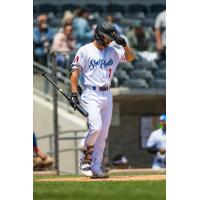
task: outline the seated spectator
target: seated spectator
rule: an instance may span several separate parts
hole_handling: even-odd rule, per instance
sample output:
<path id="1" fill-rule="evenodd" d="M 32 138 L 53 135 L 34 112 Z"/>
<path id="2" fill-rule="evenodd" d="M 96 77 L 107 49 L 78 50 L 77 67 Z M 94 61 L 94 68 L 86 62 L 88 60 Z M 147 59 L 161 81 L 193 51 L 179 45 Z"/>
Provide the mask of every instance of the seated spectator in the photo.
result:
<path id="1" fill-rule="evenodd" d="M 161 60 L 164 59 L 165 61 L 166 57 L 166 10 L 165 10 L 160 13 L 159 14 L 156 19 L 155 22 L 155 32 L 156 46 L 158 54 Z"/>
<path id="2" fill-rule="evenodd" d="M 33 131 L 33 169 L 36 170 L 36 169 L 39 170 L 44 170 L 52 166 L 53 162 L 53 159 L 42 152 L 39 148 L 37 144 L 37 139 L 35 134 Z"/>
<path id="3" fill-rule="evenodd" d="M 129 167 L 128 164 L 128 160 L 124 155 L 120 154 L 116 155 L 113 159 L 113 164 L 114 168 L 119 169 L 127 169 Z"/>
<path id="4" fill-rule="evenodd" d="M 64 24 L 62 31 L 57 33 L 54 37 L 52 46 L 51 51 L 52 53 L 56 53 L 60 52 L 60 54 L 57 54 L 56 57 L 56 61 L 57 65 L 63 67 L 61 68 L 66 68 L 66 61 L 65 56 L 69 53 L 67 52 L 71 51 L 75 49 L 75 38 L 73 34 L 72 25 L 73 24 L 66 24 L 68 23 Z"/>
<path id="5" fill-rule="evenodd" d="M 33 32 L 33 37 L 34 55 L 34 60 L 37 62 L 46 66 L 47 64 L 47 56 L 49 52 L 49 49 L 53 39 L 54 34 L 52 28 L 49 27 L 47 23 L 47 16 L 45 15 L 39 15 L 37 18 L 37 27 L 34 27 Z"/>
<path id="6" fill-rule="evenodd" d="M 73 29 L 75 34 L 76 42 L 76 49 L 77 49 L 82 46 L 88 43 L 92 42 L 92 41 L 94 37 L 94 31 L 89 25 L 88 18 L 90 13 L 88 9 L 86 8 L 81 8 L 76 12 L 77 16 L 74 18 L 73 23 Z"/>
<path id="7" fill-rule="evenodd" d="M 74 16 L 74 14 L 69 10 L 68 10 L 64 12 L 64 15 L 62 21 L 62 25 L 67 24 L 72 24 Z"/>
<path id="8" fill-rule="evenodd" d="M 149 51 L 151 50 L 150 45 L 150 34 L 146 31 L 144 29 L 141 23 L 139 23 L 139 24 L 131 28 L 131 30 L 127 33 L 127 37 L 129 42 L 129 46 L 133 49 L 135 49 L 137 51 Z"/>
<path id="9" fill-rule="evenodd" d="M 166 114 L 165 116 L 164 114 L 160 116 L 160 129 L 158 129 L 152 132 L 147 142 L 147 148 L 148 152 L 154 155 L 153 159 L 152 168 L 153 169 L 157 170 L 158 169 L 165 168 L 166 166 Z"/>

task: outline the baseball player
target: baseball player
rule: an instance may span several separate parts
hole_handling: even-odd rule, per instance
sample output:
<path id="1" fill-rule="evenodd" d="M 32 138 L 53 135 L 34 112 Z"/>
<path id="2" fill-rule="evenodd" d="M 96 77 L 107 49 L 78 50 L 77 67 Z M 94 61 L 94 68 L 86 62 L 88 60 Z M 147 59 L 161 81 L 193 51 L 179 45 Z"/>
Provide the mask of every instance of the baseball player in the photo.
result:
<path id="1" fill-rule="evenodd" d="M 75 110 L 77 104 L 79 104 L 78 81 L 78 77 L 80 73 L 82 74 L 84 90 L 81 96 L 81 104 L 89 114 L 88 121 L 88 130 L 85 135 L 85 139 L 81 141 L 82 154 L 80 160 L 80 171 L 82 175 L 94 178 L 106 178 L 109 176 L 101 170 L 101 166 L 105 145 L 105 141 L 107 137 L 111 120 L 113 103 L 112 100 L 112 95 L 110 90 L 112 77 L 116 68 L 120 62 L 133 61 L 135 57 L 131 49 L 127 45 L 126 40 L 118 36 L 115 27 L 109 23 L 105 22 L 98 25 L 95 30 L 94 41 L 79 48 L 71 65 L 72 70 L 71 73 L 71 86 L 72 94 L 71 92 L 70 103 Z M 123 46 L 123 49 L 118 49 L 109 45 L 113 40 L 118 44 Z"/>
<path id="2" fill-rule="evenodd" d="M 147 148 L 148 152 L 154 154 L 153 162 L 152 165 L 152 169 L 156 169 L 155 170 L 162 168 L 165 168 L 166 166 L 166 114 L 165 116 L 164 114 L 160 116 L 160 129 L 158 129 L 152 132 L 147 142 Z"/>

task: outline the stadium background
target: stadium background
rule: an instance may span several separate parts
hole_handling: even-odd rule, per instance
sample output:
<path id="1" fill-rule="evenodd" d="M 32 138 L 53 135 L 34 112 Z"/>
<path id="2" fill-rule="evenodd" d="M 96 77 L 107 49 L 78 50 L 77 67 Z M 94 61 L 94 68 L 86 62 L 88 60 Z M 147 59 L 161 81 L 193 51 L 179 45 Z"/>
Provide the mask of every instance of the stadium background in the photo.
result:
<path id="1" fill-rule="evenodd" d="M 105 155 L 105 164 L 112 167 L 112 160 L 115 155 L 119 154 L 123 154 L 128 158 L 129 164 L 132 168 L 150 168 L 152 158 L 145 149 L 145 142 L 149 134 L 158 124 L 158 116 L 166 111 L 165 74 L 166 63 L 164 59 L 160 63 L 140 59 L 130 64 L 120 64 L 112 82 L 112 90 L 114 98 L 114 102 L 113 117 L 106 148 Z M 165 9 L 165 1 L 158 0 L 146 1 L 101 1 L 101 4 L 91 1 L 39 1 L 34 0 L 33 5 L 34 14 L 33 26 L 36 26 L 36 17 L 42 13 L 47 13 L 49 17 L 49 23 L 56 33 L 60 27 L 64 11 L 68 9 L 73 10 L 80 5 L 87 5 L 91 9 L 93 16 L 91 23 L 102 21 L 108 12 L 113 14 L 117 19 L 119 24 L 127 31 L 129 27 L 142 21 L 144 28 L 152 34 L 154 25 L 155 19 L 159 12 Z M 38 63 L 34 62 L 34 93 L 33 98 L 34 102 L 33 113 L 34 130 L 38 137 L 39 145 L 43 151 L 53 155 L 53 145 L 49 140 L 54 133 L 53 112 L 53 97 L 52 87 L 44 81 L 36 69 L 45 69 L 51 71 L 53 65 L 50 61 L 48 66 L 43 66 Z M 76 111 L 74 113 L 64 98 L 58 95 L 58 114 L 59 136 L 63 138 L 70 137 L 82 137 L 83 131 L 75 132 L 71 130 L 85 130 L 87 127 L 85 120 Z M 77 157 L 79 152 L 77 146 L 79 140 L 64 140 L 59 140 L 59 171 L 65 173 L 77 173 Z M 69 81 L 67 75 L 61 75 L 58 80 L 58 85 L 65 90 L 69 85 Z M 73 58 L 75 52 L 71 52 L 67 58 L 68 65 Z M 152 36 L 152 44 L 156 43 Z M 66 70 L 66 74 L 70 73 Z"/>

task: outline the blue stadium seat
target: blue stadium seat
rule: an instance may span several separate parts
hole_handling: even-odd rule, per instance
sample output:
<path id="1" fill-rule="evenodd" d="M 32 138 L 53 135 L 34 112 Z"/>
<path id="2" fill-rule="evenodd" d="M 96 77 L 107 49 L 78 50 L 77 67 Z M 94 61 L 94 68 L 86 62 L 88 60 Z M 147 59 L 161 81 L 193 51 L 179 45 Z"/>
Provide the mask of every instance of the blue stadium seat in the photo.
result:
<path id="1" fill-rule="evenodd" d="M 139 13 L 142 13 L 146 16 L 148 9 L 145 5 L 137 4 L 132 4 L 128 6 L 128 11 L 129 15 L 135 16 L 136 15 Z"/>
<path id="2" fill-rule="evenodd" d="M 117 69 L 114 74 L 114 77 L 115 75 L 118 79 L 119 83 L 120 86 L 124 81 L 129 80 L 130 77 L 129 76 L 125 70 L 118 68 Z"/>
<path id="3" fill-rule="evenodd" d="M 152 85 L 151 86 L 155 88 L 166 88 L 166 80 L 164 79 L 155 79 L 152 81 Z"/>
<path id="4" fill-rule="evenodd" d="M 63 4 L 61 7 L 61 12 L 65 12 L 67 10 L 73 11 L 81 6 L 75 4 L 71 4 L 67 3 L 69 4 Z"/>
<path id="5" fill-rule="evenodd" d="M 56 13 L 59 11 L 58 6 L 50 4 L 43 4 L 39 5 L 39 9 L 38 7 L 39 13 L 47 13 L 51 12 Z"/>
<path id="6" fill-rule="evenodd" d="M 154 78 L 154 77 L 151 71 L 144 69 L 138 69 L 136 70 L 132 70 L 129 75 L 130 75 L 131 78 L 141 79 L 139 78 L 144 79 L 149 82 L 150 80 L 151 82 Z"/>
<path id="7" fill-rule="evenodd" d="M 117 4 L 108 4 L 106 7 L 106 12 L 111 13 L 120 12 L 124 14 L 125 10 L 125 7 L 123 5 Z"/>
<path id="8" fill-rule="evenodd" d="M 149 86 L 148 85 L 144 79 L 129 79 L 131 80 L 127 80 L 123 82 L 122 86 L 132 88 L 149 88 Z"/>
<path id="9" fill-rule="evenodd" d="M 159 13 L 166 9 L 166 5 L 164 4 L 153 4 L 151 5 L 150 6 L 149 11 L 147 16 L 151 18 L 154 18 L 155 19 Z"/>
<path id="10" fill-rule="evenodd" d="M 153 62 L 148 62 L 147 60 L 143 59 L 139 60 L 137 60 L 133 62 L 134 67 L 137 69 L 150 69 L 151 70 L 159 68 L 158 67 L 158 66 L 155 62 L 151 61 Z"/>
<path id="11" fill-rule="evenodd" d="M 104 7 L 102 5 L 92 4 L 86 4 L 86 7 L 92 12 L 97 12 L 101 13 L 104 12 Z"/>
<path id="12" fill-rule="evenodd" d="M 166 77 L 166 70 L 164 69 L 158 69 L 157 71 L 156 69 L 155 76 L 157 78 L 165 79 Z"/>
<path id="13" fill-rule="evenodd" d="M 166 5 L 164 4 L 154 4 L 150 5 L 150 7 L 149 11 L 151 12 L 158 13 L 159 13 L 164 10 L 166 9 Z"/>
<path id="14" fill-rule="evenodd" d="M 132 69 L 133 71 L 134 67 L 131 63 L 127 63 L 121 62 L 120 64 L 119 62 L 118 69 L 122 69 L 126 71 L 128 74 Z"/>
<path id="15" fill-rule="evenodd" d="M 162 69 L 166 68 L 166 60 L 161 60 L 161 62 L 160 60 L 158 64 L 160 69 Z"/>

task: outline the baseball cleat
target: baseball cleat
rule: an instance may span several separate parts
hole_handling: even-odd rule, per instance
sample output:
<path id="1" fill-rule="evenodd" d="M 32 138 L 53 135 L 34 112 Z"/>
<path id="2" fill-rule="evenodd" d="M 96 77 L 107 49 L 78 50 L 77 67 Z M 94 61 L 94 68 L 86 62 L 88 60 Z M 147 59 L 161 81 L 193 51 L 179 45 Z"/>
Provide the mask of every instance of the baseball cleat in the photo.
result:
<path id="1" fill-rule="evenodd" d="M 93 179 L 98 179 L 105 178 L 109 178 L 109 175 L 108 174 L 101 171 L 100 171 L 96 173 L 93 172 L 93 176 L 90 177 Z"/>
<path id="2" fill-rule="evenodd" d="M 80 173 L 84 176 L 88 177 L 92 177 L 93 175 L 90 165 L 90 163 L 88 162 L 81 161 L 80 166 Z"/>

